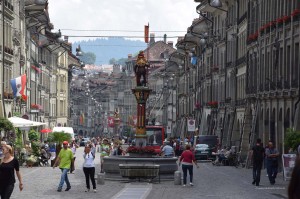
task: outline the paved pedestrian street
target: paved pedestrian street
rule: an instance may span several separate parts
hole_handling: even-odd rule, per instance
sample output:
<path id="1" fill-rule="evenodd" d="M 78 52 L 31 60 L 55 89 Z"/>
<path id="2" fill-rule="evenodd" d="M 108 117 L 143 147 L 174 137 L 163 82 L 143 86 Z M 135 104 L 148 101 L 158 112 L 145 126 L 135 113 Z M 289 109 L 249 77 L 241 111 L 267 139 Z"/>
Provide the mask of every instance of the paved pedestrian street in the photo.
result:
<path id="1" fill-rule="evenodd" d="M 256 187 L 251 184 L 252 180 L 252 170 L 248 169 L 231 167 L 232 166 L 214 166 L 209 162 L 199 162 L 200 168 L 198 169 L 194 168 L 194 187 L 188 186 L 184 187 L 180 185 L 174 185 L 174 181 L 164 181 L 154 184 L 142 182 L 127 183 L 118 181 L 105 181 L 104 185 L 97 185 L 97 193 L 89 192 L 85 193 L 85 180 L 82 168 L 83 159 L 81 154 L 83 153 L 83 146 L 77 150 L 75 163 L 76 167 L 75 174 L 69 174 L 69 178 L 72 186 L 68 192 L 64 192 L 65 186 L 62 192 L 56 192 L 60 177 L 60 171 L 58 168 L 46 167 L 21 168 L 21 173 L 23 177 L 24 189 L 21 193 L 18 188 L 18 183 L 16 183 L 15 189 L 11 198 L 16 199 L 24 198 L 25 199 L 33 199 L 37 198 L 48 199 L 54 199 L 61 198 L 66 199 L 87 198 L 91 199 L 95 198 L 108 199 L 181 199 L 233 199 L 272 199 L 287 198 L 287 188 L 288 182 L 283 181 L 282 174 L 279 174 L 275 185 L 271 186 L 268 181 L 265 170 L 262 171 L 261 182 L 261 186 Z M 100 172 L 99 164 L 100 162 L 99 153 L 97 153 L 96 162 L 97 164 L 96 173 Z"/>

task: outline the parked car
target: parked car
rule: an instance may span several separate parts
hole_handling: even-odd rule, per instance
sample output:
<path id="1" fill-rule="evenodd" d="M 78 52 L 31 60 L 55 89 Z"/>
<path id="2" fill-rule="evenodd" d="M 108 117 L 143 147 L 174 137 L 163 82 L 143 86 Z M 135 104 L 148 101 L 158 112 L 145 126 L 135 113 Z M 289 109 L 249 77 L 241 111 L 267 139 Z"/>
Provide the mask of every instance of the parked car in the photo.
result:
<path id="1" fill-rule="evenodd" d="M 212 153 L 213 149 L 213 148 L 206 144 L 197 144 L 194 151 L 195 151 L 195 156 L 196 160 L 200 160 L 202 159 L 206 160 L 213 159 Z"/>
<path id="2" fill-rule="evenodd" d="M 90 141 L 90 139 L 88 138 L 82 138 L 80 144 L 80 146 L 85 146 L 88 141 Z"/>

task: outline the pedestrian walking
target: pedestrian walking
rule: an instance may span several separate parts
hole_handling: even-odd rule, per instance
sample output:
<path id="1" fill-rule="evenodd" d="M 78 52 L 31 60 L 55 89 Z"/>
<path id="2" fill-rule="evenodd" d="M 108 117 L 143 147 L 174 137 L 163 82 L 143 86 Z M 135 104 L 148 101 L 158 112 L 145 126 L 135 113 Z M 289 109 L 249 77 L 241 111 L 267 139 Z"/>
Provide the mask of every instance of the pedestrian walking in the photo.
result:
<path id="1" fill-rule="evenodd" d="M 15 171 L 19 182 L 19 188 L 21 192 L 23 189 L 22 177 L 19 171 L 19 163 L 17 159 L 13 157 L 13 150 L 11 146 L 9 145 L 3 144 L 1 146 L 3 154 L 3 158 L 1 163 L 0 164 L 0 195 L 2 199 L 9 199 L 14 189 L 14 185 L 16 181 L 15 178 Z"/>
<path id="2" fill-rule="evenodd" d="M 291 199 L 300 199 L 300 157 L 297 157 L 295 161 L 295 165 L 291 176 L 290 182 L 288 188 L 288 198 Z"/>
<path id="3" fill-rule="evenodd" d="M 256 144 L 252 149 L 253 153 L 252 159 L 253 157 L 253 180 L 252 184 L 258 186 L 259 186 L 260 181 L 261 171 L 263 163 L 265 150 L 261 143 L 261 139 L 258 138 L 256 142 Z"/>
<path id="4" fill-rule="evenodd" d="M 73 155 L 72 150 L 68 148 L 69 143 L 66 141 L 63 142 L 63 147 L 60 151 L 53 166 L 53 170 L 59 163 L 59 168 L 60 168 L 62 172 L 60 182 L 57 191 L 60 192 L 62 191 L 62 188 L 64 184 L 64 182 L 66 183 L 67 187 L 65 190 L 65 191 L 69 191 L 71 189 L 71 185 L 68 178 L 68 172 L 70 171 L 70 167 L 73 161 Z"/>
<path id="5" fill-rule="evenodd" d="M 77 148 L 79 147 L 76 142 L 75 139 L 73 139 L 71 145 L 70 143 L 70 148 L 73 154 L 73 161 L 71 163 L 70 173 L 72 174 L 74 172 L 75 168 L 76 151 Z"/>
<path id="6" fill-rule="evenodd" d="M 278 161 L 279 153 L 277 149 L 274 146 L 272 141 L 269 141 L 268 146 L 265 153 L 266 153 L 267 163 L 267 172 L 271 186 L 275 184 L 275 180 L 278 172 Z"/>
<path id="7" fill-rule="evenodd" d="M 187 181 L 187 171 L 189 171 L 190 181 L 190 185 L 193 186 L 193 164 L 195 164 L 199 169 L 199 167 L 195 158 L 194 154 L 191 150 L 191 147 L 188 143 L 185 147 L 185 151 L 183 151 L 179 160 L 179 167 L 182 162 L 183 180 L 183 185 L 185 188 Z"/>
<path id="8" fill-rule="evenodd" d="M 84 156 L 83 170 L 85 175 L 86 183 L 86 188 L 87 188 L 85 192 L 89 192 L 90 190 L 90 180 L 91 180 L 93 188 L 93 190 L 96 194 L 97 190 L 96 191 L 95 175 L 95 162 L 94 164 L 95 155 L 91 150 L 91 145 L 86 145 L 84 151 L 83 158 Z"/>

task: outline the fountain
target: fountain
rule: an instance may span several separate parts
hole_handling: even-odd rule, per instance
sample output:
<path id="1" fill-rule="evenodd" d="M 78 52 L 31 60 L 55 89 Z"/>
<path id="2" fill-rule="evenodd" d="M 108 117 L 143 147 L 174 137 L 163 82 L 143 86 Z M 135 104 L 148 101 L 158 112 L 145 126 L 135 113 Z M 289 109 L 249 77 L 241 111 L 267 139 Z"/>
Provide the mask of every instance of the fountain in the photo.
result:
<path id="1" fill-rule="evenodd" d="M 126 173 L 130 173 L 138 175 L 140 175 L 136 173 L 141 171 L 135 169 L 136 167 L 143 168 L 143 175 L 153 176 L 153 169 L 159 168 L 159 175 L 161 179 L 173 179 L 174 172 L 178 170 L 178 167 L 176 163 L 177 159 L 176 157 L 167 157 L 153 156 L 149 157 L 148 154 L 143 153 L 138 157 L 122 156 L 104 157 L 104 163 L 103 168 L 105 173 L 106 179 L 123 179 L 119 177 L 125 174 L 120 174 L 125 172 L 119 167 L 126 168 Z M 136 82 L 137 86 L 132 90 L 137 102 L 137 113 L 136 136 L 135 134 L 136 142 L 136 146 L 141 149 L 147 146 L 146 119 L 146 103 L 151 91 L 147 86 L 147 80 L 146 76 L 149 65 L 144 55 L 144 51 L 140 51 L 134 69 L 136 77 Z M 129 168 L 132 167 L 132 170 Z"/>

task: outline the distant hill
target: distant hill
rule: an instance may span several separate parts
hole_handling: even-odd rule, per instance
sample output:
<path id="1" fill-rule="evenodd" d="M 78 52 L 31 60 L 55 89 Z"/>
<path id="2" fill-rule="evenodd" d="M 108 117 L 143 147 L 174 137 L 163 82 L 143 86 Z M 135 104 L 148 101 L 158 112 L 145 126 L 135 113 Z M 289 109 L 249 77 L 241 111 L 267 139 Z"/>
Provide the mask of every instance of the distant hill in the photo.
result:
<path id="1" fill-rule="evenodd" d="M 110 59 L 114 58 L 114 59 L 118 60 L 122 58 L 127 58 L 128 54 L 132 54 L 133 55 L 137 54 L 139 50 L 144 50 L 147 46 L 144 42 L 137 40 L 135 41 L 122 38 L 110 38 L 106 39 L 102 38 L 98 38 L 93 40 L 83 41 L 76 42 L 72 44 L 73 53 L 76 54 L 75 50 L 78 46 L 80 43 L 81 49 L 84 52 L 93 52 L 96 56 L 96 60 L 95 65 L 99 65 L 108 64 Z"/>

